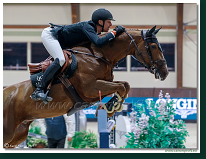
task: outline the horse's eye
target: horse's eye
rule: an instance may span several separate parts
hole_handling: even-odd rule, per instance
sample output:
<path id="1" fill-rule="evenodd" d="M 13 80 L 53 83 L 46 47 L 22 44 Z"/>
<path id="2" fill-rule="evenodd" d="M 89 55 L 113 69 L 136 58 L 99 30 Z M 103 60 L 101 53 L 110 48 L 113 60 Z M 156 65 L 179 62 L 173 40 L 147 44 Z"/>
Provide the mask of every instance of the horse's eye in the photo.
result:
<path id="1" fill-rule="evenodd" d="M 150 46 L 154 49 L 157 49 L 156 45 L 154 45 Z"/>

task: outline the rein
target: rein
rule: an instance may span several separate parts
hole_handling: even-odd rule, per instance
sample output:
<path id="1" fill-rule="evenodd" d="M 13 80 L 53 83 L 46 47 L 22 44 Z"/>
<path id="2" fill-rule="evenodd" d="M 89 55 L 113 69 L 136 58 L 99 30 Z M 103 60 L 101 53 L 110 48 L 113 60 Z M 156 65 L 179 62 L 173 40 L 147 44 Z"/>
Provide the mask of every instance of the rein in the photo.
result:
<path id="1" fill-rule="evenodd" d="M 105 59 L 95 55 L 83 52 L 77 51 L 72 49 L 68 49 L 66 50 L 70 51 L 75 54 L 75 53 L 78 54 L 82 54 L 96 58 L 97 58 L 107 63 L 111 68 L 111 77 L 110 81 L 114 80 L 112 79 L 113 75 L 112 77 L 113 73 L 113 66 Z"/>
<path id="2" fill-rule="evenodd" d="M 131 41 L 128 47 L 128 50 L 126 56 L 128 55 L 129 51 L 129 49 L 132 43 L 133 43 L 138 53 L 137 55 L 141 57 L 144 62 L 145 63 L 140 62 L 133 54 L 132 56 L 133 58 L 146 68 L 148 69 L 148 71 L 152 73 L 152 71 L 144 59 L 142 55 L 142 52 L 140 52 L 136 43 L 135 44 L 135 40 L 125 29 L 125 33 L 130 37 Z"/>

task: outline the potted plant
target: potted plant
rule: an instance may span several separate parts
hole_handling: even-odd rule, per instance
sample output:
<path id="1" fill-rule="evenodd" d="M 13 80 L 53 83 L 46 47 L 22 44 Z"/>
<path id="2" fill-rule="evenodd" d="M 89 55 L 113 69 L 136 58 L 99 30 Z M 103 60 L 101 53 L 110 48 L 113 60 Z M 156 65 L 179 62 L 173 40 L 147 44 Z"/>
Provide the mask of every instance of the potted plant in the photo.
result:
<path id="1" fill-rule="evenodd" d="M 48 145 L 47 140 L 39 138 L 36 138 L 29 136 L 27 138 L 27 146 L 30 148 L 44 148 L 48 147 Z M 38 126 L 33 126 L 33 122 L 31 125 L 31 127 L 29 131 L 31 133 L 38 134 L 36 135 L 41 135 L 45 136 L 41 131 L 41 127 L 37 125 Z"/>
<path id="2" fill-rule="evenodd" d="M 37 138 L 29 137 L 27 139 L 27 146 L 30 148 L 44 148 L 48 147 L 48 144 L 46 140 Z"/>

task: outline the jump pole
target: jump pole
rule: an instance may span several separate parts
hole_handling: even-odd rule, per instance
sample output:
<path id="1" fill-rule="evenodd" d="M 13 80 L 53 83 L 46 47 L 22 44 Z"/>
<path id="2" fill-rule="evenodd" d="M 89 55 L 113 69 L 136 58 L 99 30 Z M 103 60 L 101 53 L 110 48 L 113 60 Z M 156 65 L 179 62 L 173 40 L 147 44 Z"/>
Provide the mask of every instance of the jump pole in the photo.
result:
<path id="1" fill-rule="evenodd" d="M 102 109 L 101 96 L 101 91 L 99 91 L 100 101 L 101 110 L 100 108 L 98 111 L 98 119 L 97 117 L 98 124 L 99 140 L 99 148 L 109 148 L 109 134 L 110 134 L 107 128 L 107 111 L 104 109 Z"/>
<path id="2" fill-rule="evenodd" d="M 99 94 L 100 102 L 100 107 L 102 110 L 102 106 L 101 97 L 101 90 L 99 90 Z"/>

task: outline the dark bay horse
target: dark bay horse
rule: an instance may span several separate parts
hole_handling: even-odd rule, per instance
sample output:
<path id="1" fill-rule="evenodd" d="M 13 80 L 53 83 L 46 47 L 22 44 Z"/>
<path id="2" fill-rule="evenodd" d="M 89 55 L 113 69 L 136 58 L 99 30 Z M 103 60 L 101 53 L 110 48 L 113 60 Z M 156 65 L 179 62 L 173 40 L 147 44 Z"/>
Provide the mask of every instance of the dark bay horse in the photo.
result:
<path id="1" fill-rule="evenodd" d="M 155 75 L 155 78 L 162 80 L 166 79 L 168 72 L 166 61 L 165 61 L 161 47 L 157 40 L 155 34 L 161 29 L 156 29 L 155 25 L 151 30 L 129 30 L 116 37 L 116 38 L 101 48 L 98 48 L 91 44 L 87 47 L 76 47 L 72 49 L 82 53 L 75 53 L 78 65 L 74 74 L 70 81 L 79 95 L 85 102 L 92 103 L 99 101 L 99 90 L 101 90 L 102 98 L 117 92 L 121 98 L 125 99 L 130 89 L 129 83 L 125 81 L 111 81 L 113 78 L 113 74 L 111 74 L 112 68 L 119 60 L 129 55 L 131 55 L 144 65 L 149 71 Z M 31 80 L 27 80 L 7 87 L 3 91 L 3 138 L 4 148 L 12 148 L 23 142 L 27 138 L 29 126 L 33 120 L 40 118 L 45 118 L 59 116 L 67 113 L 74 105 L 66 88 L 61 83 L 51 86 L 50 96 L 54 99 L 46 105 L 42 104 L 44 102 L 35 101 L 31 100 L 30 96 L 35 89 L 31 84 Z M 109 64 L 104 61 L 85 54 L 83 53 L 89 53 L 107 60 Z M 107 115 L 111 117 L 117 110 Z"/>

